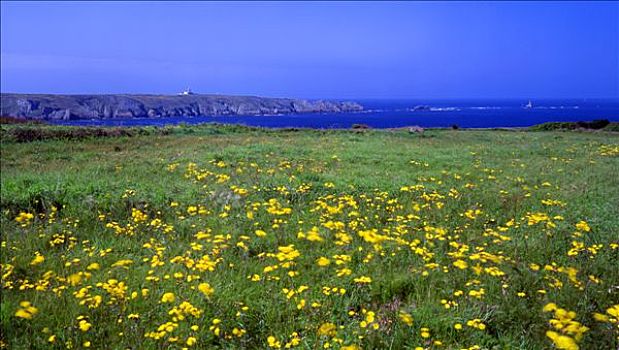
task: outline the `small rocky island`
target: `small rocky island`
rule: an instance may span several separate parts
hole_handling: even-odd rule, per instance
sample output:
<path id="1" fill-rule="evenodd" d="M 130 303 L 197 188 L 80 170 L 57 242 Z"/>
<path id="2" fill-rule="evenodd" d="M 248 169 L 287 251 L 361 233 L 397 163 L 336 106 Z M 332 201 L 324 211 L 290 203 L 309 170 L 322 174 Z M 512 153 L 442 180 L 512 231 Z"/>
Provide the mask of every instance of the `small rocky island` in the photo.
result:
<path id="1" fill-rule="evenodd" d="M 246 96 L 209 95 L 203 94 L 153 95 L 110 94 L 104 95 L 74 95 L 1 93 L 0 115 L 4 116 L 43 120 L 105 119 L 114 118 L 152 118 L 236 115 L 268 115 L 323 112 L 335 113 L 340 112 L 352 112 L 364 110 L 361 105 L 355 102 L 320 100 L 311 100 Z"/>

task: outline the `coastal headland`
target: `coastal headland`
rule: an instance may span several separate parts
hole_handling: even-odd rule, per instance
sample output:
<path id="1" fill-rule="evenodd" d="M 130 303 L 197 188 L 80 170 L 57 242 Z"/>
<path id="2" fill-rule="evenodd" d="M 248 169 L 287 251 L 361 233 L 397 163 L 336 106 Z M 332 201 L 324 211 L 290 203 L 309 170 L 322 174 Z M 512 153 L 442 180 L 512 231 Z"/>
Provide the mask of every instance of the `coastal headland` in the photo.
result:
<path id="1" fill-rule="evenodd" d="M 117 94 L 83 95 L 33 94 L 25 94 L 3 93 L 1 97 L 1 115 L 5 116 L 44 120 L 108 119 L 113 118 L 145 118 L 216 115 L 267 115 L 327 112 L 331 113 L 360 111 L 364 109 L 359 103 L 347 101 L 317 100 L 312 100 L 285 98 L 273 98 L 250 96 L 239 96 L 200 94 L 182 95 L 147 95 Z"/>

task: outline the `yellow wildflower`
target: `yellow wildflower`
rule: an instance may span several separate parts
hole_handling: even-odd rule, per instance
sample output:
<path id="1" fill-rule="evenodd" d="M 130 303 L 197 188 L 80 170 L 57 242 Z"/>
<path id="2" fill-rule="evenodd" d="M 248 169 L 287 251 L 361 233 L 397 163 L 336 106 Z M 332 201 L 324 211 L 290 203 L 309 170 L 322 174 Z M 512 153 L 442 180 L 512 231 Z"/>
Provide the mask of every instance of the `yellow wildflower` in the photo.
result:
<path id="1" fill-rule="evenodd" d="M 45 257 L 42 255 L 37 251 L 36 253 L 35 251 L 35 256 L 31 262 L 30 263 L 31 266 L 37 265 L 45 261 Z"/>
<path id="2" fill-rule="evenodd" d="M 171 303 L 175 301 L 175 296 L 174 294 L 170 292 L 165 292 L 167 293 L 164 293 L 161 299 L 161 302 L 164 303 Z"/>
<path id="3" fill-rule="evenodd" d="M 316 260 L 317 264 L 322 267 L 330 265 L 331 261 L 327 258 L 325 257 L 321 257 Z"/>
<path id="4" fill-rule="evenodd" d="M 332 337 L 336 335 L 337 326 L 332 323 L 324 323 L 319 327 L 318 331 L 318 335 L 323 335 Z"/>
<path id="5" fill-rule="evenodd" d="M 214 289 L 207 283 L 200 283 L 198 286 L 198 290 L 208 297 L 214 293 Z"/>
<path id="6" fill-rule="evenodd" d="M 399 312 L 399 317 L 403 322 L 409 326 L 412 326 L 413 322 L 413 318 L 412 317 L 409 313 L 402 311 Z"/>
<path id="7" fill-rule="evenodd" d="M 27 301 L 23 301 L 19 303 L 20 307 L 16 312 L 14 316 L 26 319 L 32 319 L 33 316 L 38 313 L 38 309 L 31 304 L 31 303 Z"/>
<path id="8" fill-rule="evenodd" d="M 575 225 L 578 230 L 586 232 L 590 232 L 591 229 L 590 228 L 587 222 L 583 221 L 580 221 Z"/>

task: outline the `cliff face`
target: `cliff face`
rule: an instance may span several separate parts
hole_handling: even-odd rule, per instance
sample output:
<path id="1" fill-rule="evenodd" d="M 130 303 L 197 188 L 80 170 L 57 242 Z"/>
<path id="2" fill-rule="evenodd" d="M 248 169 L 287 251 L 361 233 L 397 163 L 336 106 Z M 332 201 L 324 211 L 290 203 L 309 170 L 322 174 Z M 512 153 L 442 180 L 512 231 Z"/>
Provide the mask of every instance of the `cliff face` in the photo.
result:
<path id="1" fill-rule="evenodd" d="M 247 96 L 199 95 L 56 95 L 32 94 L 6 94 L 1 94 L 0 115 L 33 119 L 54 120 L 127 118 L 158 118 L 186 116 L 225 115 L 255 115 L 324 112 L 350 112 L 363 110 L 362 106 L 354 102 L 342 102 L 318 100 L 308 100 L 277 98 L 268 98 Z"/>

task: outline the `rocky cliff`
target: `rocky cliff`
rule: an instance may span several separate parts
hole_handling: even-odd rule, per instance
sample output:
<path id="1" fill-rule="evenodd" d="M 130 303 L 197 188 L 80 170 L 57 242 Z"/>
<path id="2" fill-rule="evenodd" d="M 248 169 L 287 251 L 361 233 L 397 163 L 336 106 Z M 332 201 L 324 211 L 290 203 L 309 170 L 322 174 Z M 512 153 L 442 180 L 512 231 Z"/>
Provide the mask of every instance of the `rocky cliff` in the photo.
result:
<path id="1" fill-rule="evenodd" d="M 231 115 L 254 115 L 329 112 L 346 112 L 359 111 L 364 108 L 357 103 L 320 100 L 309 100 L 278 98 L 268 98 L 249 96 L 201 95 L 118 95 L 58 95 L 1 93 L 0 115 L 33 119 L 52 120 L 93 119 L 118 118 L 158 118 L 188 116 Z"/>

